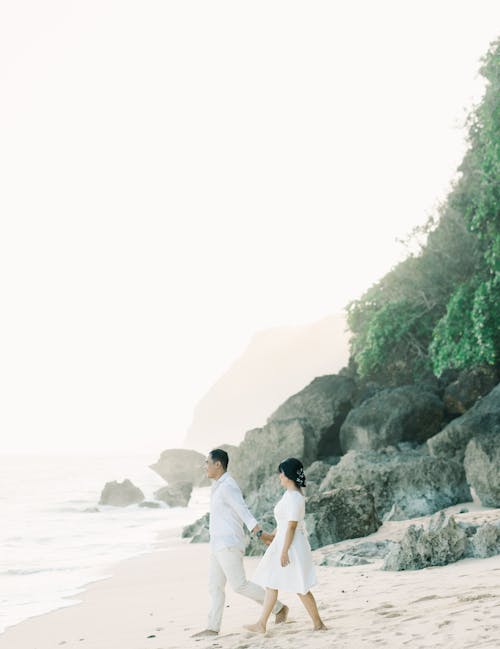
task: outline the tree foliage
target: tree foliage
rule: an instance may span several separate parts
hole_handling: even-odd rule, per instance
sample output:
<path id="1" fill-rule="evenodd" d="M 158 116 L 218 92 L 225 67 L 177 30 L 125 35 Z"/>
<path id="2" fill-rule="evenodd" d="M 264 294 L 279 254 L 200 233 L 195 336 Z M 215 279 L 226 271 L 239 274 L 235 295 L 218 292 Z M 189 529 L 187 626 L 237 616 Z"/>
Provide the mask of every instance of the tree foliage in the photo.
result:
<path id="1" fill-rule="evenodd" d="M 387 383 L 402 383 L 422 378 L 432 371 L 438 375 L 448 367 L 465 368 L 479 363 L 496 364 L 500 362 L 500 78 L 500 40 L 496 40 L 484 58 L 481 70 L 487 81 L 485 96 L 467 120 L 469 148 L 459 169 L 460 176 L 446 202 L 440 209 L 437 221 L 430 220 L 418 233 L 428 235 L 418 254 L 411 255 L 347 308 L 348 320 L 352 333 L 351 350 L 360 375 Z"/>

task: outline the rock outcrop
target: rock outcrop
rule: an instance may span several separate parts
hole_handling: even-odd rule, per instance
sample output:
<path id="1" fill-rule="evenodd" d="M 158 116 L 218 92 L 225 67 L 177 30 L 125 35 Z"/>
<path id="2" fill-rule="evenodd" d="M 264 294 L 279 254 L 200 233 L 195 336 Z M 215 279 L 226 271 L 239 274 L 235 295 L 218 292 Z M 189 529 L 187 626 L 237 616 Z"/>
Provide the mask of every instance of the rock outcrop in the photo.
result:
<path id="1" fill-rule="evenodd" d="M 340 451 L 338 433 L 355 395 L 355 383 L 350 377 L 330 375 L 317 378 L 303 390 L 289 399 L 272 414 L 264 427 L 248 431 L 234 456 L 229 469 L 245 493 L 258 489 L 267 478 L 277 472 L 279 463 L 288 457 L 299 457 L 305 466 L 319 459 L 337 455 Z"/>
<path id="2" fill-rule="evenodd" d="M 426 442 L 432 455 L 454 459 L 459 462 L 463 462 L 466 448 L 472 438 L 486 431 L 500 435 L 500 383 L 487 395 L 477 401 L 474 406 L 463 415 L 453 420 L 442 430 Z"/>
<path id="3" fill-rule="evenodd" d="M 340 488 L 318 494 L 307 499 L 306 510 L 306 525 L 311 546 L 314 549 L 346 539 L 362 537 L 375 532 L 381 524 L 375 510 L 373 497 L 363 488 L 359 486 L 349 488 Z"/>
<path id="4" fill-rule="evenodd" d="M 356 393 L 356 386 L 354 380 L 348 377 L 337 375 L 327 375 L 315 379 L 301 391 L 288 399 L 269 417 L 268 422 L 301 419 L 305 420 L 311 428 L 314 439 L 309 440 L 309 443 L 315 447 L 315 459 L 331 455 L 341 455 L 339 439 L 340 428 L 353 404 Z"/>
<path id="5" fill-rule="evenodd" d="M 467 556 L 478 558 L 485 558 L 500 554 L 500 521 L 496 524 L 490 523 L 486 523 L 480 526 L 474 535 L 470 538 L 467 552 Z"/>
<path id="6" fill-rule="evenodd" d="M 255 429 L 247 433 L 237 452 L 230 459 L 229 470 L 239 484 L 245 495 L 254 490 L 258 490 L 267 478 L 273 475 L 277 475 L 279 463 L 288 457 L 294 457 L 301 458 L 306 465 L 315 459 L 315 445 L 309 443 L 314 437 L 314 432 L 305 420 L 293 419 L 286 421 L 272 421 L 263 428 Z"/>
<path id="7" fill-rule="evenodd" d="M 339 550 L 333 549 L 330 551 L 325 552 L 320 564 L 325 566 L 348 567 L 358 565 L 366 565 L 385 558 L 396 545 L 396 542 L 386 540 L 381 541 L 367 541 L 354 543 Z"/>
<path id="8" fill-rule="evenodd" d="M 499 433 L 491 432 L 486 432 L 478 435 L 469 442 L 466 448 L 464 463 L 467 480 L 476 493 L 482 505 L 492 507 L 500 507 L 500 430 Z"/>
<path id="9" fill-rule="evenodd" d="M 99 503 L 101 505 L 109 505 L 119 507 L 124 507 L 133 504 L 141 503 L 144 499 L 144 495 L 142 491 L 132 483 L 129 479 L 126 479 L 120 483 L 116 481 L 106 483 L 104 488 L 102 491 Z"/>
<path id="10" fill-rule="evenodd" d="M 340 430 L 340 444 L 344 454 L 350 450 L 376 450 L 403 442 L 411 442 L 422 443 L 439 431 L 442 425 L 444 410 L 443 403 L 434 393 L 417 386 L 412 385 L 382 390 L 350 411 Z"/>
<path id="11" fill-rule="evenodd" d="M 178 482 L 171 486 L 165 486 L 156 491 L 154 495 L 157 500 L 160 500 L 165 503 L 170 507 L 187 507 L 192 493 L 192 483 L 184 481 L 185 482 Z"/>
<path id="12" fill-rule="evenodd" d="M 337 465 L 331 467 L 319 490 L 324 491 L 340 487 L 352 487 L 359 484 L 373 495 L 377 514 L 381 518 L 397 504 L 398 512 L 404 512 L 406 518 L 428 515 L 446 507 L 472 499 L 466 480 L 463 465 L 451 460 L 433 457 L 420 450 L 408 450 L 400 453 L 394 449 L 380 452 L 359 453 L 354 450 L 345 455 Z"/>
<path id="13" fill-rule="evenodd" d="M 468 410 L 476 403 L 478 399 L 488 394 L 495 386 L 498 382 L 498 376 L 496 370 L 490 366 L 479 366 L 462 371 L 455 380 L 448 385 L 444 392 L 443 400 L 448 413 L 455 416 L 464 414 Z"/>
<path id="14" fill-rule="evenodd" d="M 455 562 L 464 557 L 467 547 L 467 535 L 465 530 L 457 524 L 452 515 L 448 519 L 441 513 L 436 517 L 430 520 L 428 530 L 424 530 L 423 526 L 410 526 L 399 544 L 393 548 L 386 558 L 383 565 L 383 570 L 416 570 L 431 566 L 442 566 Z"/>
<path id="15" fill-rule="evenodd" d="M 480 525 L 457 523 L 453 516 L 447 517 L 444 512 L 441 512 L 431 519 L 427 530 L 422 526 L 411 525 L 399 543 L 395 544 L 385 559 L 383 566 L 383 570 L 416 570 L 432 566 L 443 566 L 457 561 L 464 558 L 484 558 L 500 554 L 500 521 L 493 523 L 488 522 Z"/>
<path id="16" fill-rule="evenodd" d="M 180 482 L 189 482 L 195 486 L 206 486 L 210 483 L 206 477 L 205 468 L 205 456 L 197 451 L 185 449 L 169 449 L 162 452 L 158 461 L 149 467 L 164 479 L 170 486 Z"/>

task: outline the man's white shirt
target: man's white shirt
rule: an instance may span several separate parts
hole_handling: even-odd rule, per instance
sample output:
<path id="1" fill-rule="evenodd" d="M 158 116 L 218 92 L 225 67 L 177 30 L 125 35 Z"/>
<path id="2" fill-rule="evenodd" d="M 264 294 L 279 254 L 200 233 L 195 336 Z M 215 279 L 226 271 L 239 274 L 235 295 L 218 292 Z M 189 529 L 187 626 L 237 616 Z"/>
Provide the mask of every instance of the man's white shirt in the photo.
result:
<path id="1" fill-rule="evenodd" d="M 210 542 L 213 550 L 216 551 L 224 548 L 235 547 L 245 550 L 245 538 L 242 523 L 251 531 L 258 523 L 249 510 L 243 498 L 242 493 L 238 485 L 231 475 L 226 472 L 212 485 L 210 508 Z"/>

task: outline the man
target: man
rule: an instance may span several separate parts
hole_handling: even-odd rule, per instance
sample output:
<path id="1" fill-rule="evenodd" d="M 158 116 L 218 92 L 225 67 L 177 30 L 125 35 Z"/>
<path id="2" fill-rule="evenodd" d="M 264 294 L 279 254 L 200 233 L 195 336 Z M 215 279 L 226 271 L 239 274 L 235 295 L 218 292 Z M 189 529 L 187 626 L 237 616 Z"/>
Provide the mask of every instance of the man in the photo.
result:
<path id="1" fill-rule="evenodd" d="M 234 591 L 261 604 L 264 600 L 265 592 L 262 587 L 246 579 L 243 562 L 245 543 L 243 524 L 255 535 L 268 543 L 273 538 L 264 534 L 257 522 L 248 509 L 239 487 L 227 470 L 229 459 L 227 453 L 221 449 L 215 449 L 210 452 L 206 461 L 207 476 L 215 481 L 212 487 L 210 506 L 210 541 L 211 551 L 209 573 L 209 591 L 211 599 L 207 628 L 192 637 L 200 637 L 217 635 L 220 629 L 225 599 L 225 585 L 227 580 Z M 277 624 L 285 622 L 288 614 L 288 607 L 277 601 L 273 611 L 276 616 L 275 620 Z"/>

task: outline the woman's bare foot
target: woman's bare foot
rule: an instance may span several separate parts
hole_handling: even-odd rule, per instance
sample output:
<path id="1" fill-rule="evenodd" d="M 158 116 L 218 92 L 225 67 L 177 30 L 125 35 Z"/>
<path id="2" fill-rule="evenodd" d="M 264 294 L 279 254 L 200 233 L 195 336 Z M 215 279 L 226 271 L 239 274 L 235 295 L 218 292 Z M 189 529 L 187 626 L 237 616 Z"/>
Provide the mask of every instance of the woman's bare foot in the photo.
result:
<path id="1" fill-rule="evenodd" d="M 244 628 L 254 633 L 258 633 L 265 634 L 266 632 L 266 628 L 262 623 L 258 622 L 256 624 L 246 625 L 244 625 Z"/>
<path id="2" fill-rule="evenodd" d="M 328 630 L 328 629 L 322 621 L 320 624 L 314 626 L 313 630 L 316 631 L 321 631 Z"/>

